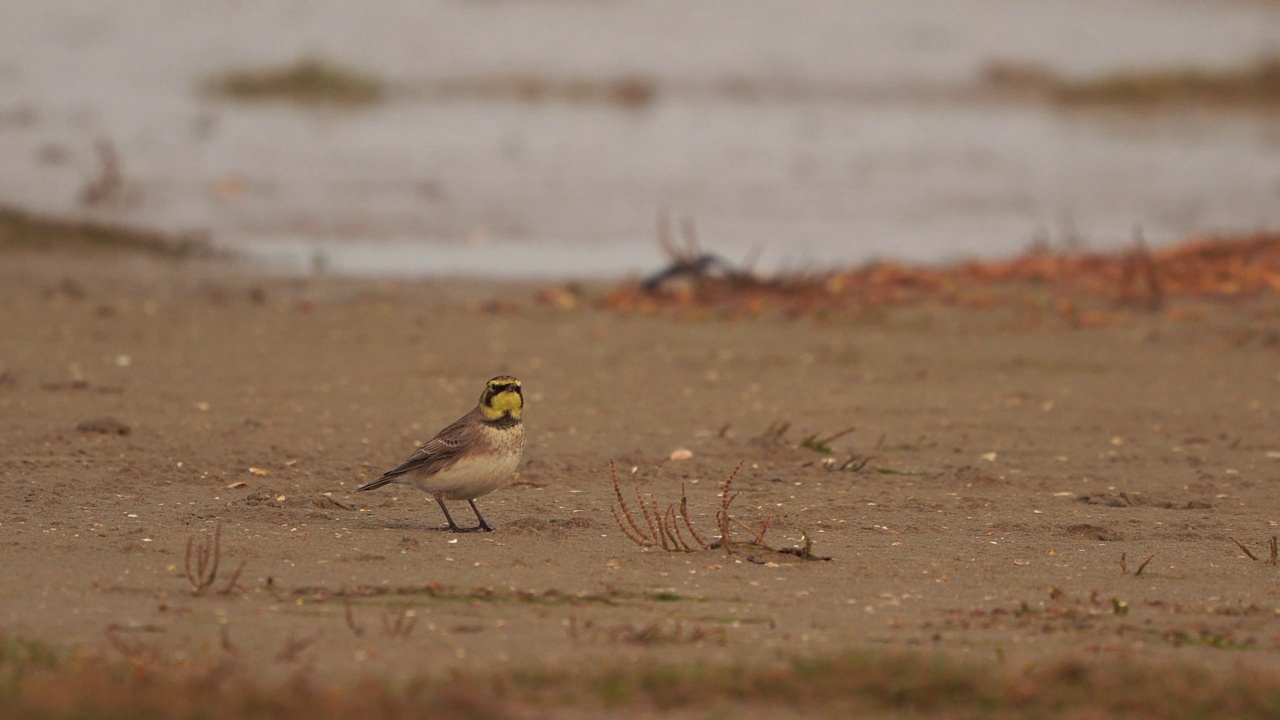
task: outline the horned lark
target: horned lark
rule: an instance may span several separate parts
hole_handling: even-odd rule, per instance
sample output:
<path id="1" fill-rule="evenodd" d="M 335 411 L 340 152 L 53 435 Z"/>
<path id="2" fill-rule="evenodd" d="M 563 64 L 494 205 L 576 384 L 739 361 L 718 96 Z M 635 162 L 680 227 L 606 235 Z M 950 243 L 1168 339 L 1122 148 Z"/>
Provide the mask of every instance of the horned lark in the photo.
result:
<path id="1" fill-rule="evenodd" d="M 499 376 L 489 380 L 476 408 L 442 430 L 432 439 L 420 447 L 402 464 L 362 487 L 358 491 L 372 490 L 391 483 L 410 484 L 434 497 L 442 510 L 452 532 L 493 531 L 478 511 L 474 500 L 495 490 L 512 475 L 520 459 L 524 444 L 524 430 L 521 418 L 523 403 L 521 381 L 511 376 Z M 480 523 L 475 527 L 461 528 L 453 522 L 444 500 L 467 500 Z"/>

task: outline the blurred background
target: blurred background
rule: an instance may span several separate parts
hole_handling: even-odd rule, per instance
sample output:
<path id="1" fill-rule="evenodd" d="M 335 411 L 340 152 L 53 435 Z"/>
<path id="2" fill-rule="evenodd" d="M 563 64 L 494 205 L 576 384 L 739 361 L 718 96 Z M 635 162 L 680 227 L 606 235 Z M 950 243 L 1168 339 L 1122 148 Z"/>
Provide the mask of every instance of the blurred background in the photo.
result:
<path id="1" fill-rule="evenodd" d="M 459 0 L 354 3 L 334 0 L 42 0 L 2 0 L 0 8 L 0 205 L 33 212 L 196 234 L 276 270 L 398 276 L 609 277 L 655 269 L 665 261 L 655 239 L 661 217 L 692 226 L 703 248 L 763 268 L 821 269 L 886 258 L 926 262 L 1002 257 L 1035 248 L 1104 250 L 1130 246 L 1138 228 L 1153 247 L 1205 233 L 1243 233 L 1280 227 L 1280 2 L 1264 0 L 1073 0 L 1069 2 L 946 0 L 757 1 Z"/>

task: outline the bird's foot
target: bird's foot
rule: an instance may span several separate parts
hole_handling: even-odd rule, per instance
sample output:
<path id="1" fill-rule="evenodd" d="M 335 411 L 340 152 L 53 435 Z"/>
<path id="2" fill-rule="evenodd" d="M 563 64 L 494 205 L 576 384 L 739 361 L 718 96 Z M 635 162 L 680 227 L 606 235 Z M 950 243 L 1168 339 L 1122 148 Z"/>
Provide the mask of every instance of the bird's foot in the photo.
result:
<path id="1" fill-rule="evenodd" d="M 473 527 L 462 528 L 455 525 L 450 527 L 450 531 L 456 533 L 492 532 L 494 530 L 491 527 L 484 523 Z"/>

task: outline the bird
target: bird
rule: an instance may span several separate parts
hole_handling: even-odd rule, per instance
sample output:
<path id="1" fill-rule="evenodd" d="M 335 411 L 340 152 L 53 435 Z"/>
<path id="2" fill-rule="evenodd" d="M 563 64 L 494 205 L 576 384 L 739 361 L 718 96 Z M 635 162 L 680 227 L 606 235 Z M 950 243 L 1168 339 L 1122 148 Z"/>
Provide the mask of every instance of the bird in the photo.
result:
<path id="1" fill-rule="evenodd" d="M 409 484 L 433 496 L 443 512 L 451 532 L 462 533 L 492 530 L 476 506 L 475 499 L 490 493 L 505 483 L 515 470 L 523 452 L 525 433 L 522 421 L 523 399 L 521 380 L 511 376 L 500 375 L 488 381 L 476 407 L 459 419 L 443 429 L 400 464 L 380 477 L 358 488 L 357 492 L 370 491 L 392 483 Z M 445 500 L 466 500 L 477 517 L 478 525 L 466 528 L 458 527 L 446 507 Z"/>

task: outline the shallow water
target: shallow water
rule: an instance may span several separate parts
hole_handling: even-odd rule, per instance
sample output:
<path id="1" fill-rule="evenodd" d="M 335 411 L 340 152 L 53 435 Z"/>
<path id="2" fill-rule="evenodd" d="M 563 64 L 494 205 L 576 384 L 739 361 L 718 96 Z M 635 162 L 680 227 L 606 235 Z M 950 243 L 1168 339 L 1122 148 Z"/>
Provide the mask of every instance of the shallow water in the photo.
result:
<path id="1" fill-rule="evenodd" d="M 1280 50 L 1280 4 L 1260 2 L 1076 2 L 1064 4 L 956 0 L 793 4 L 774 1 L 735 5 L 569 1 L 389 3 L 291 2 L 8 2 L 0 9 L 0 202 L 43 211 L 187 231 L 207 230 L 217 245 L 244 251 L 279 269 L 338 273 L 526 277 L 603 276 L 653 269 L 663 262 L 654 242 L 658 217 L 692 218 L 702 245 L 735 261 L 758 255 L 761 267 L 818 267 L 885 257 L 924 261 L 1012 254 L 1038 240 L 1103 248 L 1130 243 L 1136 225 L 1153 245 L 1207 232 L 1243 232 L 1280 225 L 1280 126 L 1269 113 L 1181 109 L 1156 113 L 1083 112 L 994 97 L 977 85 L 983 68 L 994 59 L 1035 64 L 1079 75 L 1143 66 L 1235 64 Z M 362 111 L 219 102 L 200 95 L 200 81 L 226 69 L 284 64 L 306 54 L 333 60 L 385 77 L 399 89 L 388 102 Z M 630 74 L 655 81 L 657 101 L 640 108 L 558 102 L 443 100 L 414 90 L 433 80 L 513 74 L 603 80 Z M 116 202 L 87 208 L 79 196 L 99 169 L 93 141 L 108 138 L 120 156 L 126 190 Z M 716 91 L 729 81 L 778 90 L 749 99 Z"/>

